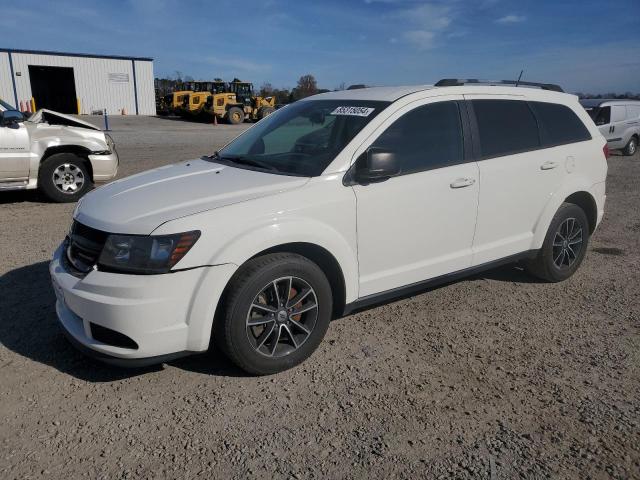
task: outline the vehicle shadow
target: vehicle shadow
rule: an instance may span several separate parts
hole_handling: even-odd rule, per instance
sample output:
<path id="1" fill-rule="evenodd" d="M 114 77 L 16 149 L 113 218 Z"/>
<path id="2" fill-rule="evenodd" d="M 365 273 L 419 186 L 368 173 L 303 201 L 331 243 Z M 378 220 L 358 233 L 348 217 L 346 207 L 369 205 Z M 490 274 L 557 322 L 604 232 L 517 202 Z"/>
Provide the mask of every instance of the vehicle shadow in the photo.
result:
<path id="1" fill-rule="evenodd" d="M 19 355 L 50 366 L 62 372 L 82 380 L 95 383 L 116 381 L 163 369 L 162 365 L 133 369 L 121 368 L 100 363 L 81 354 L 66 339 L 58 323 L 55 311 L 55 296 L 51 287 L 47 261 L 15 269 L 0 277 L 0 344 Z M 181 369 L 215 376 L 242 377 L 247 375 L 218 352 L 207 353 L 172 361 L 170 365 Z"/>
<path id="2" fill-rule="evenodd" d="M 15 191 L 10 191 L 0 192 L 0 204 L 6 204 L 31 203 L 46 203 L 46 200 L 40 195 L 38 191 L 34 190 L 17 190 Z"/>

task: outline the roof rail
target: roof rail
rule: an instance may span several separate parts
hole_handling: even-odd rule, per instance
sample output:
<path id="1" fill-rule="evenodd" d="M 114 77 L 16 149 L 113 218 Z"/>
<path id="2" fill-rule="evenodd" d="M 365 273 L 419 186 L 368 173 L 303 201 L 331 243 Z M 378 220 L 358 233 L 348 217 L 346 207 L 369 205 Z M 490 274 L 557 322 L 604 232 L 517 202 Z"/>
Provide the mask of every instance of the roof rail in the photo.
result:
<path id="1" fill-rule="evenodd" d="M 559 85 L 547 83 L 543 83 L 512 80 L 490 80 L 468 79 L 443 79 L 434 84 L 438 87 L 451 86 L 461 86 L 471 84 L 496 85 L 511 85 L 516 86 L 537 87 L 546 90 L 561 92 L 565 92 Z"/>

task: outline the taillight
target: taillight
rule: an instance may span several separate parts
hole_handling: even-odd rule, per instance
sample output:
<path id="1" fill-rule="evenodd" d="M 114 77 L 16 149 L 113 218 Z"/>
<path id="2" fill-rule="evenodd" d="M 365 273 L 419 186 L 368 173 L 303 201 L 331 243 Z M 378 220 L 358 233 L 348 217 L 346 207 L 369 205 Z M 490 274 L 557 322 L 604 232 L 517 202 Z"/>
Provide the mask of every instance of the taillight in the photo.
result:
<path id="1" fill-rule="evenodd" d="M 608 159 L 610 157 L 610 153 L 609 149 L 608 144 L 605 144 L 603 147 L 603 153 L 605 157 L 605 159 Z"/>

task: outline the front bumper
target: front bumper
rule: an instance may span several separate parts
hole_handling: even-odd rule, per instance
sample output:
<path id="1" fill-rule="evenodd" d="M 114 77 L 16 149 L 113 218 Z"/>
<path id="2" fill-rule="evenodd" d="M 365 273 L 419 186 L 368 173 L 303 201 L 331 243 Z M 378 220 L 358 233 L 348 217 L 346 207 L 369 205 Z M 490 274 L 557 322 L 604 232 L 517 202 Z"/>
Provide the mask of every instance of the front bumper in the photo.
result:
<path id="1" fill-rule="evenodd" d="M 119 158 L 117 152 L 114 147 L 112 154 L 100 155 L 92 154 L 88 155 L 89 161 L 90 161 L 93 173 L 93 178 L 94 182 L 101 182 L 113 179 L 117 173 L 119 165 Z"/>
<path id="2" fill-rule="evenodd" d="M 56 297 L 56 311 L 61 326 L 74 345 L 87 354 L 108 363 L 125 366 L 140 366 L 167 361 L 190 353 L 204 351 L 208 348 L 215 309 L 224 287 L 236 268 L 232 264 L 198 268 L 161 275 L 135 275 L 111 273 L 94 270 L 81 279 L 68 271 L 63 260 L 64 250 L 61 245 L 55 252 L 49 268 Z M 138 348 L 126 348 L 96 340 L 92 331 L 92 324 L 112 330 L 133 340 Z"/>

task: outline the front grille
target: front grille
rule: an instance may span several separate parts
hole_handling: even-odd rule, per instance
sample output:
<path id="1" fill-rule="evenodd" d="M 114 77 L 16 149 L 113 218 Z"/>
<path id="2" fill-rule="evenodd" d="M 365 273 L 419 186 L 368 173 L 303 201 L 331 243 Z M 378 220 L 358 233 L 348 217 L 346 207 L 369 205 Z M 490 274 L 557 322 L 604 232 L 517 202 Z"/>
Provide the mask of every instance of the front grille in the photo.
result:
<path id="1" fill-rule="evenodd" d="M 108 233 L 100 231 L 74 221 L 66 241 L 66 258 L 71 267 L 78 272 L 82 274 L 88 273 L 97 263 L 107 238 Z"/>

